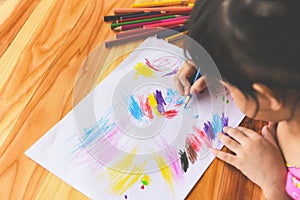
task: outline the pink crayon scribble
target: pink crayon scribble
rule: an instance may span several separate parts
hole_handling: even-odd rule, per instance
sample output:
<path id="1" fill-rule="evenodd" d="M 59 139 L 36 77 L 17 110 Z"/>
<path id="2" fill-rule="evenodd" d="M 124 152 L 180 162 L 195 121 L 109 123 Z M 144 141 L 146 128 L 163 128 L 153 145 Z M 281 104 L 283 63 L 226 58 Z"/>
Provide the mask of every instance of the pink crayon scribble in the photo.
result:
<path id="1" fill-rule="evenodd" d="M 149 102 L 149 100 L 147 97 L 145 102 L 144 97 L 143 95 L 142 95 L 138 97 L 139 99 L 139 104 L 143 113 L 145 114 L 143 115 L 147 117 L 152 120 L 153 120 L 154 117 L 152 111 L 151 106 Z"/>
<path id="2" fill-rule="evenodd" d="M 148 67 L 157 72 L 170 71 L 168 72 L 161 77 L 165 77 L 173 75 L 177 73 L 179 67 L 177 66 L 179 62 L 179 58 L 175 56 L 165 56 L 160 58 L 159 58 L 151 62 L 149 59 L 145 58 L 146 62 L 145 63 Z"/>
<path id="3" fill-rule="evenodd" d="M 158 69 L 153 66 L 152 65 L 150 61 L 146 58 L 145 57 L 146 62 L 145 63 L 147 66 L 155 71 L 160 71 Z"/>

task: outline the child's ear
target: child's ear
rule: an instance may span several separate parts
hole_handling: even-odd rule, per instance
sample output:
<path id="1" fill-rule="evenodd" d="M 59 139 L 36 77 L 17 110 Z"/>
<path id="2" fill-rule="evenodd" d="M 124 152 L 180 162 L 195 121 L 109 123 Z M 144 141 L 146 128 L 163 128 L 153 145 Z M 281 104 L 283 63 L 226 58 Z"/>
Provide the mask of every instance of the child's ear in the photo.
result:
<path id="1" fill-rule="evenodd" d="M 275 111 L 277 111 L 283 107 L 282 102 L 277 98 L 275 96 L 271 89 L 263 84 L 259 83 L 253 83 L 252 87 L 258 94 L 266 99 L 270 102 L 270 108 Z"/>

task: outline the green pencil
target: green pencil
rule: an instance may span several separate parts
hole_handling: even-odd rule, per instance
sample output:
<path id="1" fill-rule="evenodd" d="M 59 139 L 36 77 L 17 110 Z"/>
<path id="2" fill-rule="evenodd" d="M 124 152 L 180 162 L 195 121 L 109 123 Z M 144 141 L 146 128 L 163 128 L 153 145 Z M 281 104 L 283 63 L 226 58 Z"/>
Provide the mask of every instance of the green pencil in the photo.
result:
<path id="1" fill-rule="evenodd" d="M 154 21 L 159 20 L 174 18 L 182 16 L 180 15 L 169 15 L 167 16 L 163 16 L 159 17 L 149 18 L 137 20 L 130 21 L 118 23 L 112 23 L 111 25 L 111 29 L 113 29 L 120 26 L 126 25 L 139 23 L 146 22 Z"/>

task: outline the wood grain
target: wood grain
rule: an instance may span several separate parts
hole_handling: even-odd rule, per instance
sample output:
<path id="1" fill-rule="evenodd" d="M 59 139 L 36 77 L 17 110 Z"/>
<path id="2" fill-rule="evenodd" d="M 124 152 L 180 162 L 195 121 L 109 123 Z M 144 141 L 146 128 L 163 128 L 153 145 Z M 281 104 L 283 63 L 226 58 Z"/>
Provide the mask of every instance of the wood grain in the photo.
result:
<path id="1" fill-rule="evenodd" d="M 22 199 L 23 197 L 43 199 L 59 199 L 55 193 L 44 193 L 38 191 L 47 187 L 57 188 L 56 182 L 61 182 L 59 188 L 63 187 L 69 189 L 57 189 L 63 197 L 75 195 L 72 188 L 59 180 L 47 179 L 49 173 L 43 170 L 36 164 L 24 156 L 24 151 L 65 115 L 72 108 L 72 90 L 76 74 L 81 64 L 88 54 L 94 47 L 112 34 L 108 25 L 103 25 L 103 15 L 110 13 L 113 6 L 126 7 L 132 2 L 109 1 L 104 3 L 99 1 L 40 1 L 23 26 L 15 36 L 13 41 L 1 57 L 0 61 L 1 69 L 0 73 L 3 78 L 0 87 L 0 100 L 1 104 L 0 119 L 1 140 L 0 157 L 0 196 L 4 199 Z M 21 1 L 30 7 L 31 1 Z M 6 24 L 2 30 L 15 24 Z"/>
<path id="2" fill-rule="evenodd" d="M 102 56 L 108 56 L 107 63 L 102 64 L 107 67 L 105 71 L 92 68 L 82 63 L 94 48 L 113 35 L 109 25 L 103 22 L 103 15 L 112 14 L 115 7 L 129 7 L 133 0 L 112 0 L 108 1 L 84 0 L 8 0 L 0 6 L 0 94 L 0 199 L 87 199 L 85 196 L 25 156 L 24 152 L 64 116 L 93 87 L 97 81 L 105 76 L 107 72 L 117 65 L 136 44 L 129 44 L 119 47 L 113 54 L 98 47 L 98 51 L 103 51 Z M 222 162 L 215 160 L 190 194 L 188 199 L 262 199 L 261 190 L 255 186 L 238 171 Z M 260 129 L 260 123 L 244 120 L 245 125 Z M 110 59 L 118 55 L 118 59 Z"/>

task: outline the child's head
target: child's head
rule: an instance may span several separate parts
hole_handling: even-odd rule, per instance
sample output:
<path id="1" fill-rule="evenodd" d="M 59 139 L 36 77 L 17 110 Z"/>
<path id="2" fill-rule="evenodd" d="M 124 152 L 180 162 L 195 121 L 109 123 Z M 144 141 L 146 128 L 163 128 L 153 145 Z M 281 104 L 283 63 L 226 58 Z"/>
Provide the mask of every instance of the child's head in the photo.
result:
<path id="1" fill-rule="evenodd" d="M 221 74 L 228 86 L 232 93 L 233 98 L 238 98 L 236 102 L 241 109 L 249 116 L 264 120 L 278 121 L 288 119 L 295 113 L 291 112 L 296 108 L 299 101 L 300 87 L 300 29 L 299 25 L 300 15 L 300 1 L 294 0 L 199 0 L 195 5 L 194 9 L 191 15 L 189 31 L 189 36 L 201 44 L 207 51 L 215 62 Z M 192 57 L 196 56 L 197 52 L 191 50 L 187 43 L 185 49 L 190 53 Z"/>

